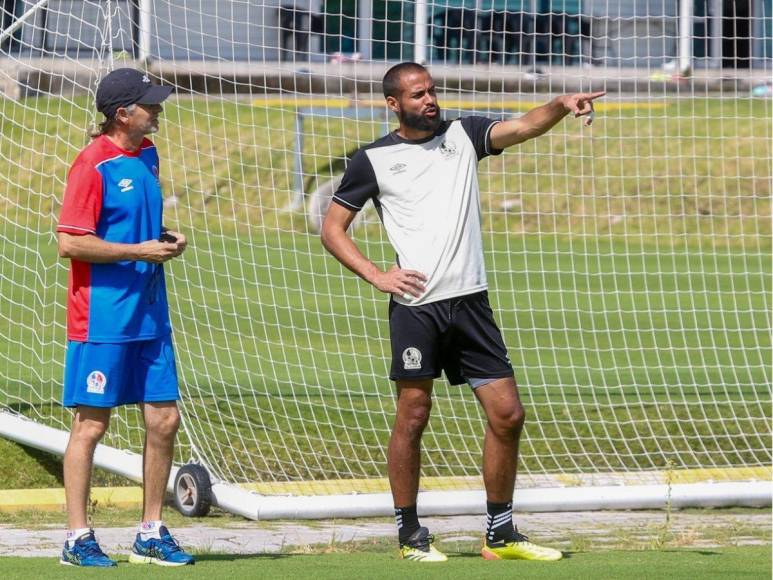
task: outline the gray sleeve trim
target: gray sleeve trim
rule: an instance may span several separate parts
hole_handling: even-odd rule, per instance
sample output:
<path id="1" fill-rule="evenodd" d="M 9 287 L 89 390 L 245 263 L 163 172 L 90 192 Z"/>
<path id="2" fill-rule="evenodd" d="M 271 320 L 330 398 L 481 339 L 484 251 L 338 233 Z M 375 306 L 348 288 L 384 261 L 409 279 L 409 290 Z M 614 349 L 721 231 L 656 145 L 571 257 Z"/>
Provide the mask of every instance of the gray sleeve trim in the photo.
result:
<path id="1" fill-rule="evenodd" d="M 336 195 L 332 196 L 332 200 L 338 203 L 354 210 L 359 211 L 365 206 L 362 206 L 358 207 L 348 202 L 341 198 Z"/>
<path id="2" fill-rule="evenodd" d="M 500 152 L 503 151 L 498 149 L 496 150 L 492 150 L 491 145 L 490 138 L 490 134 L 493 127 L 502 121 L 495 121 L 489 125 L 485 133 L 484 139 L 484 143 L 485 153 L 488 155 L 496 154 L 492 152 L 495 151 Z"/>

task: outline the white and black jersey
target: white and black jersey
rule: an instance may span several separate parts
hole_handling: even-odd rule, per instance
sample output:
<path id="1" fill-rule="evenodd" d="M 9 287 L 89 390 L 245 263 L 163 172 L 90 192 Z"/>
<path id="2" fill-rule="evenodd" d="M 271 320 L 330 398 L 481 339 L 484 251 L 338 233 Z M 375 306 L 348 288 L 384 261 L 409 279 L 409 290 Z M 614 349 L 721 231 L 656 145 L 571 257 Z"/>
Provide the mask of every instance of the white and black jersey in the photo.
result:
<path id="1" fill-rule="evenodd" d="M 470 116 L 452 121 L 444 121 L 434 135 L 422 140 L 410 141 L 402 138 L 394 132 L 356 151 L 332 200 L 349 209 L 359 211 L 370 198 L 378 211 L 401 268 L 419 271 L 427 276 L 426 291 L 420 298 L 394 297 L 397 302 L 407 305 L 420 305 L 483 291 L 487 286 L 482 247 L 480 201 L 477 173 L 477 162 L 488 155 L 497 155 L 502 152 L 491 148 L 490 130 L 498 121 L 482 117 Z"/>

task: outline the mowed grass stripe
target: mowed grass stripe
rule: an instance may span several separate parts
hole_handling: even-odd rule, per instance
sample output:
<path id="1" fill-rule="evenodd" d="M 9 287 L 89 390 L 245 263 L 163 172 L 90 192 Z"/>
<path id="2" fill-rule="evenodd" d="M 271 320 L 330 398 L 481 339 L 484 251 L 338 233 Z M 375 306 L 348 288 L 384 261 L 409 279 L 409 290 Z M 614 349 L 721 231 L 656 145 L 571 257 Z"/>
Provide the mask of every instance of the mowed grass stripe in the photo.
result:
<path id="1" fill-rule="evenodd" d="M 642 577 L 642 570 L 648 571 L 648 575 L 666 579 L 701 578 L 707 580 L 733 578 L 763 578 L 770 573 L 771 558 L 769 546 L 722 548 L 587 552 L 574 553 L 560 562 L 484 561 L 469 545 L 461 552 L 451 553 L 448 563 L 421 565 L 397 559 L 396 550 L 387 548 L 382 544 L 364 543 L 356 547 L 341 545 L 321 547 L 302 553 L 285 552 L 277 554 L 241 555 L 207 553 L 197 554 L 197 565 L 173 570 L 175 578 L 205 578 L 213 575 L 234 577 L 341 578 L 419 578 L 423 579 L 472 578 L 512 578 L 514 574 L 523 579 L 593 578 L 597 580 L 637 579 Z M 66 571 L 52 558 L 0 558 L 0 564 L 7 578 L 61 578 Z M 160 576 L 168 571 L 150 570 L 146 567 L 129 565 L 124 557 L 120 557 L 118 568 L 110 571 L 110 578 L 147 578 L 149 573 Z M 78 569 L 78 576 L 104 578 L 105 571 Z"/>

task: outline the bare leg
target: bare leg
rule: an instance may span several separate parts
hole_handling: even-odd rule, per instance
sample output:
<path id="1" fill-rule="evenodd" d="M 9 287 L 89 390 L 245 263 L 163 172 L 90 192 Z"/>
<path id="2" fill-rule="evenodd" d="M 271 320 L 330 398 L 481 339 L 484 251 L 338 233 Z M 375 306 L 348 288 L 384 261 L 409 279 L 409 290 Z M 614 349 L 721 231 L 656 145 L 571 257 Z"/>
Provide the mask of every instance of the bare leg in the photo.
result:
<path id="1" fill-rule="evenodd" d="M 480 554 L 486 559 L 493 560 L 504 559 L 553 561 L 562 559 L 562 553 L 554 549 L 537 545 L 521 536 L 510 536 L 513 531 L 511 515 L 501 510 L 513 497 L 517 466 L 519 442 L 525 418 L 525 413 L 518 394 L 517 386 L 513 378 L 505 378 L 477 388 L 475 392 L 486 413 L 488 420 L 484 445 L 483 470 L 484 484 L 486 488 L 488 508 L 491 519 L 487 521 L 487 538 Z M 501 541 L 510 542 L 504 545 L 496 543 Z"/>
<path id="2" fill-rule="evenodd" d="M 78 406 L 72 424 L 70 436 L 63 460 L 64 481 L 68 520 L 68 529 L 72 530 L 89 527 L 87 520 L 87 506 L 90 490 L 94 451 L 107 429 L 109 424 L 111 408 L 105 408 Z"/>
<path id="3" fill-rule="evenodd" d="M 416 504 L 420 473 L 420 445 L 422 433 L 428 422 L 432 404 L 431 397 L 433 380 L 429 379 L 417 381 L 397 381 L 397 406 L 396 417 L 389 445 L 387 461 L 390 484 L 395 506 L 400 507 L 410 506 Z"/>
<path id="4" fill-rule="evenodd" d="M 503 378 L 476 389 L 475 393 L 485 412 L 488 420 L 484 441 L 483 464 L 483 477 L 488 501 L 499 503 L 510 502 L 513 497 L 517 466 L 519 442 L 525 418 L 525 413 L 519 397 L 517 386 L 513 378 Z"/>
<path id="5" fill-rule="evenodd" d="M 180 422 L 180 417 L 176 402 L 148 403 L 142 404 L 142 408 L 145 425 L 145 442 L 143 458 L 143 512 L 142 521 L 152 521 L 161 519 L 162 509 L 173 458 L 175 439 Z"/>

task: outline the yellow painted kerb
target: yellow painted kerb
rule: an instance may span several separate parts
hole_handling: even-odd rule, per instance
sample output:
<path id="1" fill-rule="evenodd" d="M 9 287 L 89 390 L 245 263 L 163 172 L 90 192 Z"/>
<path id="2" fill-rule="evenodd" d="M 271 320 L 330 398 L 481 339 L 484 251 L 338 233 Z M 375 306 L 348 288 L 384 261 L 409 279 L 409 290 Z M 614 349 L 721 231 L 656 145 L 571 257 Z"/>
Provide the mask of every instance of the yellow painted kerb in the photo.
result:
<path id="1" fill-rule="evenodd" d="M 64 509 L 66 503 L 64 489 L 57 488 L 55 489 L 20 489 L 0 491 L 0 511 L 9 512 L 35 509 L 45 511 L 52 511 Z M 91 501 L 99 504 L 123 507 L 142 507 L 142 488 L 133 486 L 131 487 L 97 487 L 91 489 Z"/>

